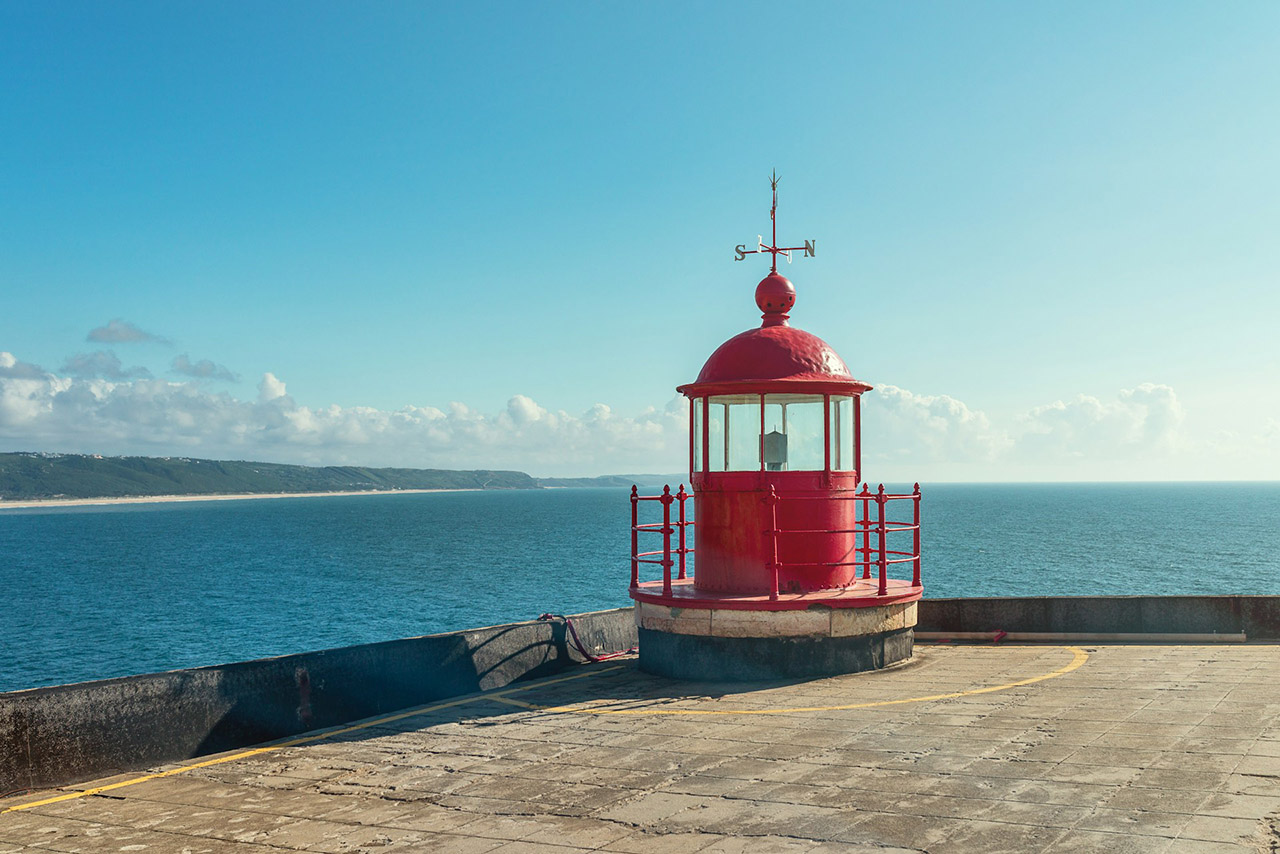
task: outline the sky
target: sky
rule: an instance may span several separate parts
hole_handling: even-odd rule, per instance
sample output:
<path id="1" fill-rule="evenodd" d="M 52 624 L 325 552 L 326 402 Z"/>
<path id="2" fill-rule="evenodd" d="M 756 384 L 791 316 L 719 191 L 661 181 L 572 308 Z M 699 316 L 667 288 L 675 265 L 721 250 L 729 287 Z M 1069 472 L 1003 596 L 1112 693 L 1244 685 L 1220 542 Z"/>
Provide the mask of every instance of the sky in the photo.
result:
<path id="1" fill-rule="evenodd" d="M 519 469 L 542 476 L 681 471 L 686 463 L 686 409 L 674 386 L 691 381 L 718 343 L 759 323 L 751 294 L 768 263 L 733 260 L 733 247 L 768 231 L 769 172 L 779 172 L 779 240 L 816 240 L 817 254 L 782 268 L 799 292 L 792 323 L 824 338 L 874 390 L 864 397 L 864 476 L 874 481 L 998 481 L 1280 479 L 1280 240 L 1280 5 L 1273 2 L 807 3 L 632 3 L 18 2 L 0 10 L 0 450 L 191 456 L 321 464 Z"/>

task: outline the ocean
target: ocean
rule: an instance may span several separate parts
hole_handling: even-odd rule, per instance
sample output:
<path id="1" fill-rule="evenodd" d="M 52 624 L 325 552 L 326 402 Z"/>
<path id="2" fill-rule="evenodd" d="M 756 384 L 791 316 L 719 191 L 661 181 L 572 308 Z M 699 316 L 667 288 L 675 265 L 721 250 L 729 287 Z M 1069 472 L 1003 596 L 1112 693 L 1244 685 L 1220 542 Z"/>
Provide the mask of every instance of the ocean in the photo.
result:
<path id="1" fill-rule="evenodd" d="M 26 688 L 249 659 L 535 618 L 543 612 L 570 613 L 628 605 L 629 508 L 626 489 L 560 489 L 359 496 L 0 510 L 0 692 Z M 1280 594 L 1280 483 L 1163 484 L 925 485 L 921 516 L 925 596 Z"/>

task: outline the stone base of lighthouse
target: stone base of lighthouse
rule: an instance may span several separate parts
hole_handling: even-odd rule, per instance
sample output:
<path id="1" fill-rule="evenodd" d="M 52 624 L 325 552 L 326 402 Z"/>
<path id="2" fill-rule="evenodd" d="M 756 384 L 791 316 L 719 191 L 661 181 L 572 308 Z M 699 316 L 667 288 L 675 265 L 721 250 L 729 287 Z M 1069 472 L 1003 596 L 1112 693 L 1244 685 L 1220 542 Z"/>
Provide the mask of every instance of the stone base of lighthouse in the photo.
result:
<path id="1" fill-rule="evenodd" d="M 679 679 L 709 681 L 756 681 L 830 676 L 879 669 L 912 657 L 917 610 L 915 601 L 856 608 L 814 607 L 810 609 L 777 611 L 674 607 L 637 600 L 635 614 L 639 637 L 639 666 L 647 672 Z"/>

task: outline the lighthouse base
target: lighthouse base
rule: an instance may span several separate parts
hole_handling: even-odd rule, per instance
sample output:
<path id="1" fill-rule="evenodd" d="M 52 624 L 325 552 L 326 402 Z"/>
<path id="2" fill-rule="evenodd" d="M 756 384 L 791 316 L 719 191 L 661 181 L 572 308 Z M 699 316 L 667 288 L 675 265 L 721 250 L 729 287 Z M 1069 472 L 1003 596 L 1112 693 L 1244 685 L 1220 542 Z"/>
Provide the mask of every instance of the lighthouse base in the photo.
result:
<path id="1" fill-rule="evenodd" d="M 677 679 L 707 681 L 756 681 L 823 677 L 879 669 L 912 657 L 917 604 L 913 602 L 866 608 L 777 612 L 675 608 L 637 601 L 636 612 L 639 640 L 639 666 L 644 671 Z"/>

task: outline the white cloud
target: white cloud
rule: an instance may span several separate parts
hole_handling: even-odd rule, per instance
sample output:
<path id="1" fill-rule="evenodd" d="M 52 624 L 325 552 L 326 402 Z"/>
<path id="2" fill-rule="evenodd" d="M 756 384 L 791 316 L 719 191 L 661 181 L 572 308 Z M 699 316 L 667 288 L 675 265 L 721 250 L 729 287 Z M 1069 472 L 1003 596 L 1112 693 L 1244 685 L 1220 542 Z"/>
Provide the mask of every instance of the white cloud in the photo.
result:
<path id="1" fill-rule="evenodd" d="M 69 358 L 61 368 L 61 372 L 84 380 L 98 377 L 114 380 L 122 380 L 151 377 L 150 371 L 144 367 L 136 366 L 125 369 L 119 357 L 109 351 L 97 351 L 87 354 L 78 354 Z"/>
<path id="2" fill-rule="evenodd" d="M 985 413 L 970 409 L 964 402 L 946 395 L 919 395 L 892 385 L 881 385 L 863 400 L 863 436 L 864 452 L 870 460 L 931 462 L 961 460 L 987 462 L 997 459 L 1013 443 L 1006 432 L 993 426 Z"/>
<path id="3" fill-rule="evenodd" d="M 66 389 L 72 384 L 72 380 L 55 377 L 36 365 L 20 361 L 10 353 L 0 351 L 0 436 L 4 435 L 5 427 L 11 425 L 15 432 L 19 433 L 29 425 L 35 423 L 49 412 L 53 395 Z"/>
<path id="4" fill-rule="evenodd" d="M 1248 425 L 1242 425 L 1245 429 L 1220 430 L 1211 435 L 1205 444 L 1204 455 L 1216 462 L 1234 464 L 1233 471 L 1237 476 L 1249 479 L 1276 478 L 1275 472 L 1280 461 L 1280 419 L 1269 418 L 1256 429 L 1249 429 Z"/>
<path id="5" fill-rule="evenodd" d="M 1274 449 L 1280 449 L 1280 419 L 1269 419 L 1264 426 L 1262 434 L 1260 438 L 1265 445 Z"/>
<path id="6" fill-rule="evenodd" d="M 1170 386 L 1145 383 L 1133 389 L 1121 390 L 1115 400 L 1105 401 L 1081 393 L 1069 402 L 1059 401 L 1032 409 L 1022 420 L 1023 431 L 1017 442 L 1019 454 L 1025 458 L 1041 460 L 1050 459 L 1131 460 L 1136 457 L 1166 456 L 1179 450 L 1183 443 L 1180 430 L 1185 414 L 1174 390 Z"/>
<path id="7" fill-rule="evenodd" d="M 88 333 L 86 340 L 91 342 L 106 343 L 136 343 L 143 342 L 169 344 L 169 340 L 163 337 L 145 331 L 131 323 L 119 318 L 111 319 L 105 326 L 95 328 Z"/>
<path id="8" fill-rule="evenodd" d="M 37 365 L 19 361 L 12 353 L 0 351 L 0 378 L 27 379 L 35 379 L 42 378 L 45 372 Z"/>
<path id="9" fill-rule="evenodd" d="M 240 380 L 237 375 L 224 366 L 215 363 L 207 359 L 192 362 L 188 355 L 184 353 L 174 358 L 171 367 L 174 372 L 199 379 L 209 379 L 233 382 Z"/>
<path id="10" fill-rule="evenodd" d="M 258 386 L 259 394 L 259 400 L 262 402 L 267 402 L 281 398 L 286 397 L 287 393 L 285 383 L 277 379 L 274 374 L 269 372 L 264 374 Z"/>

